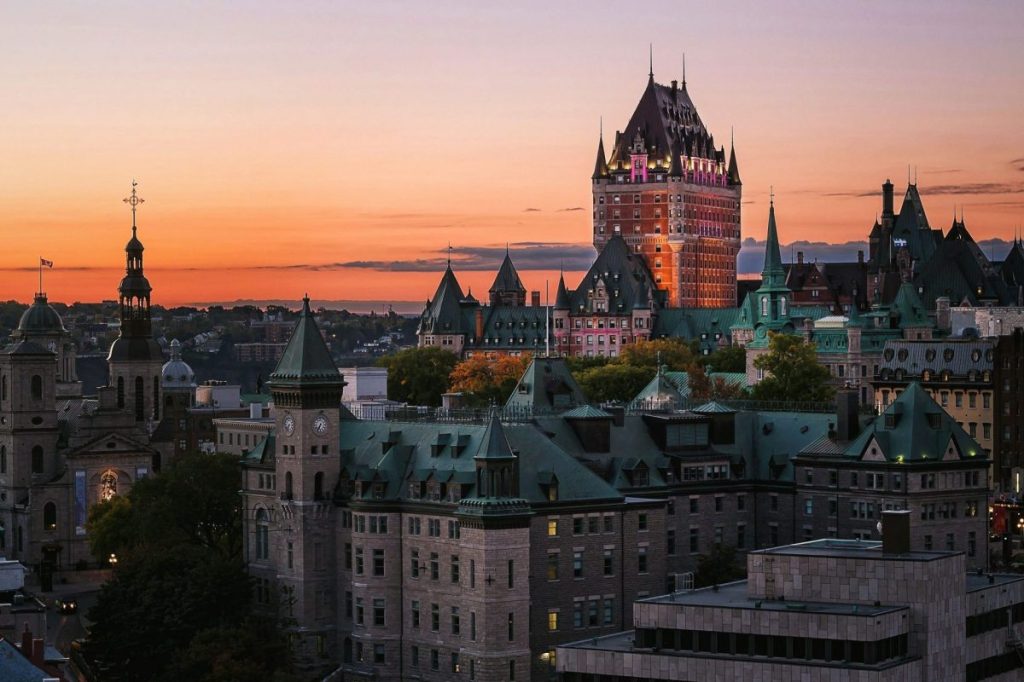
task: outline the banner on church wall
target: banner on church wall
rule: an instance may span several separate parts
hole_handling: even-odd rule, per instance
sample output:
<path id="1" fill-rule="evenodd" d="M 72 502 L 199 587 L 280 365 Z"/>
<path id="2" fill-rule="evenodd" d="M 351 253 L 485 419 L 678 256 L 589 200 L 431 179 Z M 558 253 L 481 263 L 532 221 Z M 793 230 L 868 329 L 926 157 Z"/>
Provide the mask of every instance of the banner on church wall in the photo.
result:
<path id="1" fill-rule="evenodd" d="M 86 494 L 86 472 L 83 470 L 76 470 L 74 479 L 75 493 L 75 531 L 76 535 L 86 535 L 86 530 L 85 526 L 87 517 L 86 514 L 87 501 Z"/>

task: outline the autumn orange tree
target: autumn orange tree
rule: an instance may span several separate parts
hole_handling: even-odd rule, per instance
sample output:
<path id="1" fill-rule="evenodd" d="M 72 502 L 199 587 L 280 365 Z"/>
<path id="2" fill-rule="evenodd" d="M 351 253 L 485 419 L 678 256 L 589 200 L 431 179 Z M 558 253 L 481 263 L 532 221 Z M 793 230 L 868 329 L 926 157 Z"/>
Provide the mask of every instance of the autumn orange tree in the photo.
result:
<path id="1" fill-rule="evenodd" d="M 467 404 L 477 406 L 487 405 L 493 402 L 499 405 L 504 404 L 529 364 L 532 356 L 528 354 L 517 356 L 503 356 L 491 358 L 481 355 L 475 355 L 457 363 L 450 373 L 450 392 L 462 392 L 465 396 Z"/>

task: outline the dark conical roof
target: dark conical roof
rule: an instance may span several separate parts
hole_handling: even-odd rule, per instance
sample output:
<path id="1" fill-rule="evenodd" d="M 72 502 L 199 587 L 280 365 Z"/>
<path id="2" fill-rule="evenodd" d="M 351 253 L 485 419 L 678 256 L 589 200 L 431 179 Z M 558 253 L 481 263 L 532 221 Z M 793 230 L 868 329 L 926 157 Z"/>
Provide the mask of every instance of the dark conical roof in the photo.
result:
<path id="1" fill-rule="evenodd" d="M 481 439 L 479 447 L 474 459 L 479 460 L 510 460 L 516 458 L 509 444 L 499 417 L 498 409 L 492 409 L 490 415 L 489 422 Z"/>
<path id="2" fill-rule="evenodd" d="M 945 240 L 950 241 L 957 241 L 955 240 L 974 242 L 974 240 L 967 229 L 963 221 L 959 221 L 954 218 L 953 222 L 945 237 Z"/>
<path id="3" fill-rule="evenodd" d="M 303 301 L 302 311 L 282 356 L 275 370 L 270 376 L 270 383 L 279 385 L 295 383 L 310 384 L 341 384 L 343 381 L 310 310 L 308 296 Z"/>
<path id="4" fill-rule="evenodd" d="M 506 253 L 495 279 L 489 290 L 490 293 L 503 292 L 525 292 L 526 290 L 511 259 L 507 249 Z"/>
<path id="5" fill-rule="evenodd" d="M 571 303 L 567 289 L 565 285 L 564 276 L 560 272 L 560 276 L 554 306 L 554 310 L 567 310 L 571 309 Z"/>
<path id="6" fill-rule="evenodd" d="M 45 294 L 39 293 L 35 297 L 33 304 L 24 312 L 19 321 L 18 330 L 21 334 L 61 333 L 66 331 L 59 315 L 53 307 L 49 305 Z"/>
<path id="7" fill-rule="evenodd" d="M 466 298 L 449 263 L 434 294 L 433 298 L 429 300 L 421 318 L 420 327 L 420 332 L 437 332 L 458 333 L 463 330 L 463 320 L 461 304 Z"/>
<path id="8" fill-rule="evenodd" d="M 785 278 L 785 270 L 782 263 L 774 208 L 774 204 L 772 200 L 770 208 L 767 231 L 764 265 L 762 273 L 762 289 L 784 286 Z"/>
<path id="9" fill-rule="evenodd" d="M 592 178 L 594 180 L 606 178 L 610 175 L 605 152 L 603 145 L 603 135 L 599 139 L 599 143 L 595 165 L 595 167 Z"/>
<path id="10" fill-rule="evenodd" d="M 733 146 L 730 152 L 730 156 L 728 168 L 728 180 L 731 185 L 742 185 L 738 169 L 738 165 L 736 160 L 735 147 Z"/>

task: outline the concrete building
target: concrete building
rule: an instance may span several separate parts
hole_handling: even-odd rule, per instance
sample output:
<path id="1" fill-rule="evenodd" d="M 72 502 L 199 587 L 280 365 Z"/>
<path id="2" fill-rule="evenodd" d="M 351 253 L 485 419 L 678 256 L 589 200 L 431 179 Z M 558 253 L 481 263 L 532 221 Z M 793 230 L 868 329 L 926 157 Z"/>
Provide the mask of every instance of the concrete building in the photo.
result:
<path id="1" fill-rule="evenodd" d="M 993 680 L 999 682 L 1021 679 L 1024 668 L 1024 576 L 967 572 L 962 552 L 910 550 L 910 512 L 885 512 L 882 542 L 826 539 L 756 551 L 747 554 L 747 580 L 636 601 L 633 608 L 633 630 L 558 647 L 556 664 L 564 682 L 619 682 L 709 680 L 821 681 L 830 682 L 882 680 L 924 682 Z"/>

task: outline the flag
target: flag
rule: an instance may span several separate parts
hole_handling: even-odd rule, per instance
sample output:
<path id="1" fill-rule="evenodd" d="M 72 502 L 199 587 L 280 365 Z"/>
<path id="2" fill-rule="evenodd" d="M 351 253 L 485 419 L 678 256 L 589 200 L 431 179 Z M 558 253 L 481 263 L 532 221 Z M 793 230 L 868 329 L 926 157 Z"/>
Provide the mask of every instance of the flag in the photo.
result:
<path id="1" fill-rule="evenodd" d="M 43 266 L 51 268 L 53 267 L 53 261 L 41 258 L 40 259 L 40 266 L 43 267 Z"/>

